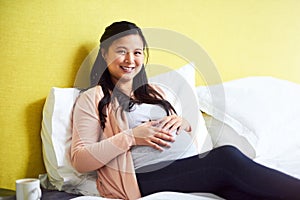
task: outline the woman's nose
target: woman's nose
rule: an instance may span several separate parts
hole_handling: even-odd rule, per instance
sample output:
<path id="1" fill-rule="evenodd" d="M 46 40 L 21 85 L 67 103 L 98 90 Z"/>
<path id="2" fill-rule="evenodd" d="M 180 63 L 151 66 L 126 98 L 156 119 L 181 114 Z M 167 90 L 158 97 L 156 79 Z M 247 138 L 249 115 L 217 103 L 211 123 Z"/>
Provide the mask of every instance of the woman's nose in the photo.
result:
<path id="1" fill-rule="evenodd" d="M 133 53 L 128 52 L 125 57 L 125 63 L 126 63 L 130 64 L 134 62 L 134 57 Z"/>

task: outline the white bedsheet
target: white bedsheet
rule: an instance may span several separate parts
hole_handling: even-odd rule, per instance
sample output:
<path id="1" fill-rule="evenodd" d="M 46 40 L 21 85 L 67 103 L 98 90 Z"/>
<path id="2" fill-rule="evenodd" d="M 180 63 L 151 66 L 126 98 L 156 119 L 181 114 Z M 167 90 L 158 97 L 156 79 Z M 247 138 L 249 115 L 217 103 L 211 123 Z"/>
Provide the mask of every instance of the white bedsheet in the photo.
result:
<path id="1" fill-rule="evenodd" d="M 140 198 L 139 200 L 222 200 L 223 198 L 218 197 L 212 194 L 202 193 L 188 194 L 176 192 L 169 192 L 165 191 L 167 192 L 160 192 Z M 77 197 L 72 199 L 75 200 L 119 200 L 117 199 L 112 199 L 100 197 L 86 196 L 81 196 L 83 197 Z"/>

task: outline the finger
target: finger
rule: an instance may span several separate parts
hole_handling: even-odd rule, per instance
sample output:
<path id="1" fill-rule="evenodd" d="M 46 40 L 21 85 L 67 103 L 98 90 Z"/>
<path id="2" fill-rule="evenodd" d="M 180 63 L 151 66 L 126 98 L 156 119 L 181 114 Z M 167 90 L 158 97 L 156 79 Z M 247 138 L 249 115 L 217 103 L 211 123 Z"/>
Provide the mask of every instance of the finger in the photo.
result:
<path id="1" fill-rule="evenodd" d="M 157 138 L 161 139 L 165 141 L 174 142 L 174 138 L 171 136 L 173 135 L 158 132 L 158 134 L 157 132 L 154 136 Z"/>
<path id="2" fill-rule="evenodd" d="M 154 142 L 150 141 L 148 144 L 148 146 L 149 146 L 157 150 L 162 151 L 163 151 L 163 148 Z"/>
<path id="3" fill-rule="evenodd" d="M 180 126 L 176 131 L 176 135 L 177 135 L 183 130 L 182 126 Z"/>
<path id="4" fill-rule="evenodd" d="M 170 132 L 167 130 L 165 130 L 159 127 L 153 127 L 154 134 L 159 133 L 166 134 L 164 135 L 172 136 L 171 132 Z"/>
<path id="5" fill-rule="evenodd" d="M 154 136 L 151 140 L 151 141 L 160 146 L 170 147 L 170 144 L 167 142 L 159 138 L 155 137 Z"/>
<path id="6" fill-rule="evenodd" d="M 167 117 L 163 117 L 163 118 L 159 120 L 159 127 L 162 128 L 171 120 L 170 116 L 165 116 Z"/>
<path id="7" fill-rule="evenodd" d="M 156 120 L 155 121 L 151 121 L 147 122 L 149 123 L 149 125 L 156 127 L 158 127 L 160 122 Z"/>
<path id="8" fill-rule="evenodd" d="M 157 150 L 162 151 L 163 151 L 163 150 L 162 146 L 166 146 L 164 145 L 163 144 L 158 138 L 152 138 L 152 139 L 149 144 L 149 146 L 150 146 Z"/>
<path id="9" fill-rule="evenodd" d="M 154 143 L 153 143 L 152 147 L 157 150 L 162 151 L 163 151 L 163 148 L 158 145 Z"/>
<path id="10" fill-rule="evenodd" d="M 172 119 L 166 124 L 165 125 L 163 128 L 163 129 L 171 131 L 177 129 L 180 124 L 179 122 L 178 124 L 178 119 L 174 118 L 175 119 Z"/>
<path id="11" fill-rule="evenodd" d="M 171 128 L 170 126 L 170 132 L 172 132 L 181 128 L 182 126 L 181 125 L 181 121 L 176 121 L 172 126 Z"/>

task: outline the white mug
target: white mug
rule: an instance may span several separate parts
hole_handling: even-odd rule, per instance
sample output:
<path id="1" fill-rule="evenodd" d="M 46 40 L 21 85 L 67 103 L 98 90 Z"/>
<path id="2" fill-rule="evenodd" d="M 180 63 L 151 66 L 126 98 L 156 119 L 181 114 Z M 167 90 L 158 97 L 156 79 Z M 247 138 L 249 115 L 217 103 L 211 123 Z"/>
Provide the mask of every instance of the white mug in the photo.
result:
<path id="1" fill-rule="evenodd" d="M 39 179 L 31 178 L 24 178 L 26 179 L 22 179 L 16 180 L 16 199 L 19 200 L 40 200 L 41 196 L 42 196 L 40 186 L 40 181 Z"/>

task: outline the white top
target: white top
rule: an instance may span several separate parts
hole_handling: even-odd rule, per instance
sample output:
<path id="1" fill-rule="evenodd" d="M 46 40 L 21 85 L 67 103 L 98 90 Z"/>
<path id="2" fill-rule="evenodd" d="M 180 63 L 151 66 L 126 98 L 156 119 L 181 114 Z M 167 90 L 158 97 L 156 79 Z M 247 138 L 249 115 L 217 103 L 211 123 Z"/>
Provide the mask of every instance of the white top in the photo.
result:
<path id="1" fill-rule="evenodd" d="M 192 156 L 198 154 L 197 150 L 190 136 L 186 131 L 181 131 L 177 136 L 175 130 L 173 136 L 176 142 L 170 142 L 171 147 L 163 147 L 164 150 L 162 151 L 157 150 L 152 147 L 146 146 L 136 146 L 131 149 L 132 156 L 135 169 L 145 166 L 163 161 L 175 160 Z M 163 108 L 158 105 L 146 104 L 135 104 L 131 112 L 126 112 L 129 124 L 129 128 L 133 128 L 139 125 L 144 122 L 151 120 L 156 120 L 160 119 L 165 116 L 166 116 L 166 112 Z"/>

